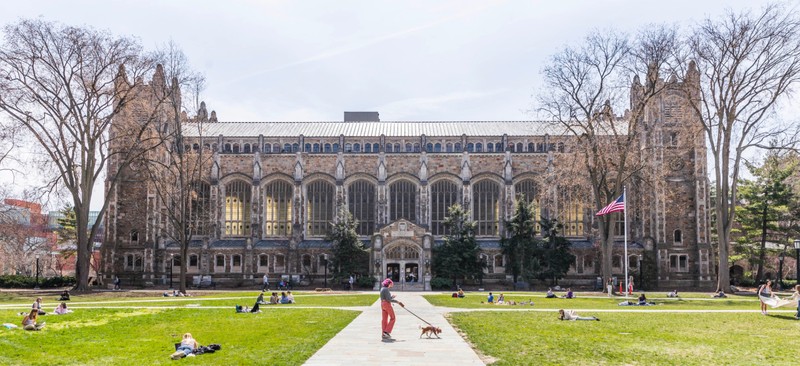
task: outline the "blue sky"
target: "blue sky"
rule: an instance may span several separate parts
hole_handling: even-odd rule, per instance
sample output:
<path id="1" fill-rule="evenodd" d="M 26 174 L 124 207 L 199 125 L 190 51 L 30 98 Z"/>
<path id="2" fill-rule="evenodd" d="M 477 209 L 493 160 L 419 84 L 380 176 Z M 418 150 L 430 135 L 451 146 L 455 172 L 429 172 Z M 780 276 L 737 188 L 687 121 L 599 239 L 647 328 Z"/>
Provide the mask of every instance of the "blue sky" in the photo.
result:
<path id="1" fill-rule="evenodd" d="M 172 39 L 184 49 L 195 68 L 206 75 L 208 84 L 203 96 L 210 108 L 216 110 L 221 121 L 293 121 L 340 120 L 344 110 L 378 110 L 383 120 L 507 120 L 530 119 L 528 111 L 540 80 L 539 73 L 547 58 L 566 44 L 578 42 L 591 29 L 613 27 L 631 32 L 650 23 L 665 23 L 686 26 L 709 15 L 720 15 L 726 8 L 739 9 L 759 5 L 759 1 L 426 1 L 39 1 L 17 2 L 0 13 L 0 23 L 8 23 L 20 17 L 41 17 L 73 25 L 87 25 L 138 38 L 150 50 Z"/>
<path id="2" fill-rule="evenodd" d="M 530 110 L 540 82 L 540 71 L 549 57 L 565 45 L 578 43 L 590 30 L 610 28 L 631 32 L 652 23 L 666 23 L 686 27 L 708 16 L 719 16 L 726 9 L 740 10 L 765 4 L 761 1 L 621 1 L 341 1 L 29 1 L 5 4 L 0 12 L 0 25 L 22 18 L 39 17 L 72 25 L 87 25 L 114 33 L 137 37 L 146 49 L 154 49 L 172 40 L 185 51 L 194 68 L 206 75 L 208 85 L 202 97 L 223 121 L 341 121 L 343 111 L 379 111 L 383 120 L 510 120 L 531 119 Z M 16 177 L 17 185 L 24 186 L 24 180 Z"/>

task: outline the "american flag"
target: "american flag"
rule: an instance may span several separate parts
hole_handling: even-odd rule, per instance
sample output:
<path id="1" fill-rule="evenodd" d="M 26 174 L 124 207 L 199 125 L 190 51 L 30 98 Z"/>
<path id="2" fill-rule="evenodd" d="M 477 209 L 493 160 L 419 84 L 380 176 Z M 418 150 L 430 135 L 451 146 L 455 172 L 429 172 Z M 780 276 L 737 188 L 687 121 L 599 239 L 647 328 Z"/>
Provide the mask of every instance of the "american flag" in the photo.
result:
<path id="1" fill-rule="evenodd" d="M 600 216 L 616 212 L 625 211 L 625 200 L 624 198 L 625 194 L 623 193 L 619 198 L 612 202 L 608 205 L 596 213 L 596 216 Z"/>

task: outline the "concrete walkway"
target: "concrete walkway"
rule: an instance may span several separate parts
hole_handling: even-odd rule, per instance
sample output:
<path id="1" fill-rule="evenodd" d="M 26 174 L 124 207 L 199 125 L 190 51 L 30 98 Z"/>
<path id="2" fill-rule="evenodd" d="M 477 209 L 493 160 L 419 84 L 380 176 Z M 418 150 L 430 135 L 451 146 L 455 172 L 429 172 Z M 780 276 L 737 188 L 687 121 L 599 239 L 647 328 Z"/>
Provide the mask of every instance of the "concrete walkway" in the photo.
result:
<path id="1" fill-rule="evenodd" d="M 419 338 L 421 331 L 419 327 L 426 324 L 397 304 L 394 307 L 397 318 L 392 335 L 395 340 L 391 342 L 381 341 L 381 311 L 379 300 L 374 303 L 312 356 L 304 365 L 339 365 L 353 366 L 360 365 L 457 365 L 461 366 L 472 365 L 484 365 L 480 358 L 445 319 L 441 311 L 430 304 L 422 297 L 422 293 L 406 292 L 396 292 L 397 299 L 405 304 L 411 311 L 432 324 L 442 329 L 441 339 L 423 337 Z"/>

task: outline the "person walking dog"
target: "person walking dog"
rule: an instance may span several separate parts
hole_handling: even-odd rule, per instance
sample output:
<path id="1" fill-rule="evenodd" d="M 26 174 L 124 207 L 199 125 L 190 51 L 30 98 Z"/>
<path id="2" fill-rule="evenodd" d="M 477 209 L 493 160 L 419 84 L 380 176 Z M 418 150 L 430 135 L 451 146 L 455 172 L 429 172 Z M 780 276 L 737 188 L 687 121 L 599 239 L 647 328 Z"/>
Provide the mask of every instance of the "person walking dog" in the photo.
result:
<path id="1" fill-rule="evenodd" d="M 380 291 L 380 295 L 382 314 L 382 339 L 386 340 L 391 338 L 391 332 L 392 332 L 396 317 L 391 303 L 398 303 L 401 307 L 405 307 L 403 303 L 395 299 L 395 295 L 391 294 L 390 290 L 393 286 L 393 281 L 387 277 L 382 283 L 382 287 Z"/>

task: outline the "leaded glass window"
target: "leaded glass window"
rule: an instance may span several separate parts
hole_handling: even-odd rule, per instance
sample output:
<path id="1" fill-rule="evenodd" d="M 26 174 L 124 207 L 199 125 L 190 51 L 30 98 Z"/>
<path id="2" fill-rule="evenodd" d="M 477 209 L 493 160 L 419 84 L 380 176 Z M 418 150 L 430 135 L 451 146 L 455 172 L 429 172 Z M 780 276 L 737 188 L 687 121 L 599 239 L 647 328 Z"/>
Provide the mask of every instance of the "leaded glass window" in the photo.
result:
<path id="1" fill-rule="evenodd" d="M 264 186 L 264 218 L 265 216 L 264 232 L 266 236 L 290 236 L 292 223 L 292 207 L 294 186 L 290 183 L 282 180 L 276 180 Z"/>
<path id="2" fill-rule="evenodd" d="M 312 236 L 323 236 L 327 234 L 330 224 L 334 218 L 334 203 L 335 197 L 333 185 L 323 180 L 317 180 L 307 185 L 306 189 L 307 199 L 307 233 Z"/>
<path id="3" fill-rule="evenodd" d="M 490 180 L 484 180 L 477 183 L 473 186 L 473 218 L 476 223 L 476 235 L 485 236 L 497 236 L 499 232 L 500 185 Z"/>
<path id="4" fill-rule="evenodd" d="M 417 188 L 415 184 L 409 181 L 401 180 L 393 183 L 389 186 L 390 194 L 390 200 L 389 204 L 390 208 L 390 220 L 393 221 L 400 219 L 405 219 L 415 223 L 416 219 L 416 209 Z"/>
<path id="5" fill-rule="evenodd" d="M 583 204 L 581 197 L 580 190 L 576 187 L 560 187 L 558 193 L 558 219 L 563 226 L 562 235 L 567 236 L 580 236 L 584 235 L 584 230 L 583 223 L 584 219 Z"/>
<path id="6" fill-rule="evenodd" d="M 225 234 L 232 236 L 246 236 L 250 234 L 251 192 L 251 184 L 241 180 L 235 180 L 225 185 Z"/>
<path id="7" fill-rule="evenodd" d="M 348 188 L 348 209 L 359 223 L 357 229 L 358 235 L 370 235 L 374 233 L 375 229 L 375 213 L 376 209 L 375 200 L 375 186 L 371 182 L 364 180 L 359 180 L 352 183 Z"/>
<path id="8" fill-rule="evenodd" d="M 441 180 L 431 184 L 431 231 L 433 235 L 445 235 L 449 234 L 444 223 L 446 219 L 449 207 L 459 202 L 460 189 L 459 185 L 448 180 Z"/>

